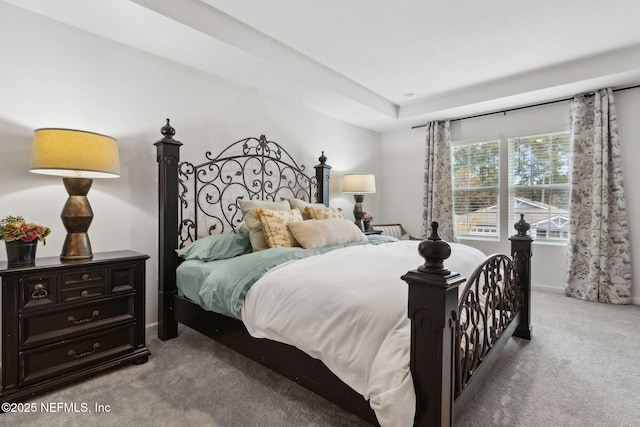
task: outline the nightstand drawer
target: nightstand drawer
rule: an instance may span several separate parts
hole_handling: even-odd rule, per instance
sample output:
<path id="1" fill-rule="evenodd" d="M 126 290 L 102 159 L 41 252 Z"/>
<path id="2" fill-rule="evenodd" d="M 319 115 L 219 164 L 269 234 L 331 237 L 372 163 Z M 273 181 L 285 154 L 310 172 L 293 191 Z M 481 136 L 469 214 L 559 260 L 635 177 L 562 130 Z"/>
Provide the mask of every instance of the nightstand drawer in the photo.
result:
<path id="1" fill-rule="evenodd" d="M 104 294 L 104 286 L 101 284 L 94 284 L 75 288 L 68 288 L 62 290 L 62 297 L 61 301 L 65 302 L 92 297 L 99 296 Z"/>
<path id="2" fill-rule="evenodd" d="M 73 370 L 96 364 L 102 361 L 132 352 L 136 345 L 135 323 L 129 326 L 111 329 L 84 336 L 80 338 L 61 342 L 61 343 L 38 347 L 31 350 L 20 352 L 20 364 L 21 368 L 19 380 L 20 386 L 26 385 Z"/>
<path id="3" fill-rule="evenodd" d="M 62 276 L 62 284 L 63 288 L 70 287 L 79 287 L 91 285 L 103 285 L 105 281 L 105 271 L 102 269 L 83 269 L 83 270 L 64 273 Z"/>
<path id="4" fill-rule="evenodd" d="M 25 348 L 46 343 L 50 341 L 63 339 L 78 333 L 83 333 L 98 328 L 118 323 L 135 320 L 135 295 L 118 297 L 90 302 L 75 307 L 44 314 L 36 313 L 21 316 L 20 341 L 21 348 Z"/>
<path id="5" fill-rule="evenodd" d="M 41 307 L 50 304 L 55 304 L 57 301 L 57 275 L 38 275 L 19 278 L 20 296 L 20 308 L 33 309 Z"/>
<path id="6" fill-rule="evenodd" d="M 61 285 L 61 302 L 66 302 L 91 297 L 98 296 L 104 294 L 105 274 L 105 269 L 83 269 L 81 270 L 76 270 L 62 274 Z"/>
<path id="7" fill-rule="evenodd" d="M 109 289 L 110 292 L 116 292 L 129 291 L 135 289 L 135 282 L 136 263 L 129 264 L 123 264 L 110 268 L 109 274 L 110 278 Z"/>

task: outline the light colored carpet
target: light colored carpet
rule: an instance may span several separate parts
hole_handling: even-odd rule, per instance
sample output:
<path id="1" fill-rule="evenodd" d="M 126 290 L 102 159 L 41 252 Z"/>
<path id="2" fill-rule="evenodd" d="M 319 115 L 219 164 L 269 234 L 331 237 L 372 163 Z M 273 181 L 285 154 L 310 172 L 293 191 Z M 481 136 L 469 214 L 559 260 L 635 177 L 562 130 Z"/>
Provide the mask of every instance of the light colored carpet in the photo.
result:
<path id="1" fill-rule="evenodd" d="M 35 405 L 58 403 L 75 404 L 80 411 L 84 402 L 92 412 L 25 413 L 0 415 L 0 425 L 33 427 L 108 426 L 363 426 L 368 424 L 327 401 L 186 327 L 181 327 L 179 338 L 164 342 L 157 339 L 153 328 L 149 329 L 147 343 L 153 355 L 145 365 L 131 365 L 33 399 Z M 546 291 L 534 290 L 533 341 L 511 339 L 481 391 L 464 412 L 456 427 L 509 426 L 598 426 L 607 427 L 636 426 L 640 424 L 640 359 L 640 306 L 615 306 L 584 302 Z M 109 406 L 109 412 L 95 413 L 95 404 Z"/>
<path id="2" fill-rule="evenodd" d="M 616 306 L 583 301 L 546 291 L 534 291 L 532 316 L 533 339 L 529 341 L 513 338 L 507 345 L 488 380 L 456 426 L 497 426 L 628 427 L 640 425 L 640 332 L 640 306 Z"/>

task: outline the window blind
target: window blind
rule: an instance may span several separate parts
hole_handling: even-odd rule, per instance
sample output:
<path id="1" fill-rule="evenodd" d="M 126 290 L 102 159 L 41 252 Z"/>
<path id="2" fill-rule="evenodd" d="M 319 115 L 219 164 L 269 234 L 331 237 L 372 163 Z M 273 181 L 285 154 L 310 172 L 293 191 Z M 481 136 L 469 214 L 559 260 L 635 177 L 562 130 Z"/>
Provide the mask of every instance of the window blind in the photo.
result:
<path id="1" fill-rule="evenodd" d="M 457 235 L 492 236 L 498 236 L 499 212 L 499 170 L 500 166 L 499 151 L 499 140 L 452 146 L 452 170 L 454 206 L 454 221 Z"/>
<path id="2" fill-rule="evenodd" d="M 538 240 L 568 240 L 569 206 L 569 182 L 571 151 L 570 132 L 560 132 L 513 138 L 509 138 L 509 194 L 510 218 L 515 222 L 519 219 L 520 213 L 524 213 L 526 219 L 531 225 L 532 236 Z"/>

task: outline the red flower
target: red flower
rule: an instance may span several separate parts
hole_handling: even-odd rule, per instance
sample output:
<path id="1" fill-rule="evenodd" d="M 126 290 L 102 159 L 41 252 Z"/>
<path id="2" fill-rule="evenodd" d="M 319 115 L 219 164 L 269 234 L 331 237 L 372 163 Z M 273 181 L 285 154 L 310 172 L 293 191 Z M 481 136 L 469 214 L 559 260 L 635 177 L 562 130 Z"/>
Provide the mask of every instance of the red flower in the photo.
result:
<path id="1" fill-rule="evenodd" d="M 9 242 L 19 240 L 26 242 L 29 242 L 38 239 L 46 244 L 45 238 L 50 234 L 50 229 L 37 224 L 30 223 L 26 223 L 23 217 L 19 216 L 8 216 L 0 221 L 0 239 Z"/>

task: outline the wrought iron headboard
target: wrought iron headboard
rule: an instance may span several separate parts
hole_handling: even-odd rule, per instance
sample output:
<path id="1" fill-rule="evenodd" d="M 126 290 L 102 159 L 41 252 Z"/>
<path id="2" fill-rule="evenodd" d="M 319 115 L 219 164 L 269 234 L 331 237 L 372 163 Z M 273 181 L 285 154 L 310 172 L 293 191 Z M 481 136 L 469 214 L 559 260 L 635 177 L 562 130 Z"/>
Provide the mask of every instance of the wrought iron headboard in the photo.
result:
<path id="1" fill-rule="evenodd" d="M 207 161 L 199 166 L 180 163 L 180 141 L 173 139 L 176 133 L 168 118 L 161 130 L 163 138 L 155 143 L 158 163 L 158 226 L 159 240 L 158 263 L 158 336 L 163 337 L 177 336 L 177 322 L 173 319 L 174 297 L 177 292 L 176 271 L 179 261 L 175 249 L 184 246 L 185 242 L 197 237 L 197 230 L 201 229 L 216 233 L 235 229 L 241 222 L 237 202 L 242 198 L 276 200 L 293 196 L 309 200 L 315 191 L 316 202 L 329 205 L 329 191 L 330 167 L 324 154 L 319 158 L 320 163 L 314 167 L 316 172 L 314 180 L 304 173 L 304 167 L 298 165 L 283 148 L 263 137 L 241 140 L 227 147 L 216 158 L 206 153 Z M 186 219 L 184 212 L 197 205 L 200 197 L 206 199 L 234 200 L 233 203 L 218 203 L 222 212 L 217 218 L 210 212 L 198 213 L 197 219 Z M 253 178 L 243 180 L 245 193 L 237 196 L 223 197 L 224 191 L 217 196 L 216 189 L 228 187 L 239 177 L 252 176 L 246 174 L 247 169 L 253 173 Z M 198 184 L 188 183 L 190 174 L 193 180 L 202 182 L 205 189 L 198 190 Z M 191 188 L 195 192 L 190 206 L 186 196 Z M 200 226 L 200 217 L 207 218 L 211 225 Z M 214 187 L 216 175 L 222 187 Z M 256 159 L 243 161 L 243 157 Z M 235 163 L 236 169 L 227 166 Z M 215 202 L 204 205 L 217 206 Z"/>
<path id="2" fill-rule="evenodd" d="M 312 201 L 317 189 L 317 177 L 311 177 L 305 173 L 305 166 L 297 163 L 286 150 L 277 143 L 262 135 L 258 138 L 252 137 L 243 139 L 231 144 L 214 157 L 210 151 L 205 153 L 206 161 L 197 165 L 187 162 L 178 163 L 178 190 L 179 212 L 178 247 L 183 247 L 188 243 L 206 234 L 215 234 L 237 230 L 241 225 L 243 219 L 239 204 L 239 200 L 264 200 L 275 201 L 286 200 L 293 197 L 307 201 Z"/>

